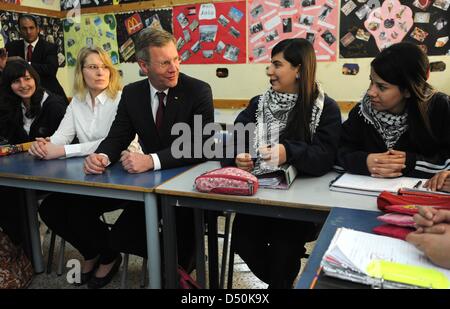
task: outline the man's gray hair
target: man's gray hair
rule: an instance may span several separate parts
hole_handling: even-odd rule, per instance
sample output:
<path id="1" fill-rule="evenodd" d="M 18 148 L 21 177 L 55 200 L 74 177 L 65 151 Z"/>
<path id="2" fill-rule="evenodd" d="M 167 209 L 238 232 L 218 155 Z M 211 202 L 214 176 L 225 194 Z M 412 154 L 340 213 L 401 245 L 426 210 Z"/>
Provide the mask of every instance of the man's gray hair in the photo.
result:
<path id="1" fill-rule="evenodd" d="M 150 61 L 150 54 L 148 48 L 153 46 L 157 47 L 161 47 L 166 45 L 171 42 L 176 43 L 174 36 L 170 33 L 164 30 L 151 27 L 147 27 L 139 33 L 135 42 L 135 48 L 136 56 L 137 60 L 141 60 L 147 63 L 151 62 Z"/>

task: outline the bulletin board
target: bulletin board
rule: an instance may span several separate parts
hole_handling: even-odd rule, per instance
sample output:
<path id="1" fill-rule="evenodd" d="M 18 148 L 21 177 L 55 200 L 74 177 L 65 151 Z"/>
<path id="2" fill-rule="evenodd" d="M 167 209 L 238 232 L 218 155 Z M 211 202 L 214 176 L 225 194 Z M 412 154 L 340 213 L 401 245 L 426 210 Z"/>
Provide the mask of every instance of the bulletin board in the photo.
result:
<path id="1" fill-rule="evenodd" d="M 117 22 L 117 36 L 120 58 L 120 62 L 136 62 L 134 41 L 141 30 L 147 27 L 154 27 L 161 28 L 171 33 L 172 33 L 172 9 L 161 9 L 159 10 L 146 10 L 138 12 L 120 13 L 115 15 Z"/>
<path id="2" fill-rule="evenodd" d="M 383 48 L 402 41 L 412 42 L 418 45 L 429 55 L 442 55 L 449 54 L 450 43 L 448 43 L 450 31 L 449 19 L 450 9 L 450 0 L 414 0 L 410 1 L 386 0 L 372 0 L 362 3 L 356 0 L 341 1 L 340 32 L 340 57 L 347 58 L 374 57 Z"/>
<path id="3" fill-rule="evenodd" d="M 113 64 L 119 64 L 119 58 L 116 33 L 116 24 L 117 26 L 115 15 L 111 14 L 101 14 L 99 15 L 83 15 L 78 19 L 65 19 L 63 22 L 64 31 L 66 40 L 65 39 L 66 56 L 68 66 L 75 66 L 78 53 L 81 48 L 85 46 L 90 46 L 94 45 L 102 47 L 110 56 Z"/>
<path id="4" fill-rule="evenodd" d="M 177 6 L 173 8 L 173 21 L 174 35 L 177 41 L 177 47 L 183 64 L 203 64 L 226 63 L 246 63 L 246 1 L 240 1 L 238 2 L 194 4 L 190 5 Z"/>
<path id="5" fill-rule="evenodd" d="M 148 1 L 154 1 L 152 0 L 118 0 L 120 4 L 127 3 L 143 2 Z"/>
<path id="6" fill-rule="evenodd" d="M 61 10 L 68 10 L 72 9 L 79 4 L 81 8 L 96 7 L 102 6 L 111 5 L 118 0 L 60 0 L 61 6 Z"/>
<path id="7" fill-rule="evenodd" d="M 338 4 L 337 0 L 248 0 L 249 12 L 248 20 L 249 24 L 248 46 L 249 50 L 249 62 L 254 63 L 264 63 L 270 61 L 270 54 L 272 49 L 279 41 L 289 38 L 304 38 L 310 41 L 313 45 L 316 52 L 317 61 L 336 61 L 337 45 Z"/>
<path id="8" fill-rule="evenodd" d="M 41 26 L 40 29 L 40 35 L 44 37 L 48 41 L 57 45 L 57 54 L 59 66 L 62 67 L 65 65 L 66 60 L 65 56 L 64 35 L 62 23 L 61 19 L 44 16 L 33 15 L 38 19 Z M 3 36 L 4 44 L 11 40 L 12 41 L 21 39 L 18 21 L 19 13 L 15 12 L 0 11 L 1 35 Z"/>

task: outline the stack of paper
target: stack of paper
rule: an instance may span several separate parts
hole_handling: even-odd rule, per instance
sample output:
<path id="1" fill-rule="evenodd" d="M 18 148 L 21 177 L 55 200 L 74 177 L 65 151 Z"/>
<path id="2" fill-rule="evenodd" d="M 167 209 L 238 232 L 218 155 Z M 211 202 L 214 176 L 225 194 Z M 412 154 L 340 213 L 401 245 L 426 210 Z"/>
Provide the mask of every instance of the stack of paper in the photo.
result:
<path id="1" fill-rule="evenodd" d="M 361 232 L 344 228 L 339 228 L 333 238 L 328 249 L 323 257 L 321 264 L 326 275 L 378 287 L 391 288 L 406 288 L 417 287 L 450 288 L 450 271 L 432 264 L 423 253 L 416 249 L 413 245 L 401 240 L 383 236 Z"/>
<path id="2" fill-rule="evenodd" d="M 283 189 L 287 190 L 296 178 L 297 172 L 294 166 L 286 164 L 279 166 L 274 169 L 260 170 L 259 173 L 253 174 L 258 177 L 259 186 L 263 188 L 279 189 Z"/>

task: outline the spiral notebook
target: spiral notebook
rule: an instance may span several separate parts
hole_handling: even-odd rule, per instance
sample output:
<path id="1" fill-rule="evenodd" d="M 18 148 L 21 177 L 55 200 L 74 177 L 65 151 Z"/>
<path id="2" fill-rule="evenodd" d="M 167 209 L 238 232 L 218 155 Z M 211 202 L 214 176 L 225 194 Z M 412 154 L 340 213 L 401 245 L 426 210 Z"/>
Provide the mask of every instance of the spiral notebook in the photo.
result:
<path id="1" fill-rule="evenodd" d="M 420 251 L 412 245 L 402 240 L 343 228 L 338 228 L 329 246 L 322 259 L 321 265 L 325 275 L 380 288 L 450 288 L 450 271 L 435 265 Z"/>
<path id="2" fill-rule="evenodd" d="M 389 178 L 376 178 L 368 176 L 345 173 L 346 174 L 341 175 L 330 183 L 330 190 L 333 191 L 360 194 L 365 195 L 378 196 L 383 191 L 396 192 L 402 188 L 415 188 L 420 189 L 422 185 L 427 181 L 424 179 L 407 177 Z"/>

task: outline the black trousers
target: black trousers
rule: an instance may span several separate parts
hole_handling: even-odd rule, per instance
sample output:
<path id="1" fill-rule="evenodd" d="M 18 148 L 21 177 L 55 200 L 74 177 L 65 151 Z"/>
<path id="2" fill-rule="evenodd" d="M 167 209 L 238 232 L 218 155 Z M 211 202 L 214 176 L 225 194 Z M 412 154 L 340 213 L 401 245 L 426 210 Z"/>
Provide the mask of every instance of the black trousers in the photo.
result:
<path id="1" fill-rule="evenodd" d="M 120 252 L 111 248 L 111 233 L 108 225 L 101 221 L 100 216 L 104 213 L 126 207 L 128 201 L 116 199 L 60 193 L 53 193 L 42 201 L 39 211 L 41 218 L 49 228 L 76 248 L 86 260 L 92 259 L 99 255 L 101 264 L 108 264 L 113 262 Z"/>
<path id="2" fill-rule="evenodd" d="M 292 288 L 293 283 L 301 267 L 301 260 L 305 252 L 304 243 L 311 240 L 311 235 L 315 234 L 315 227 L 314 223 L 292 220 L 237 214 L 233 223 L 232 238 L 232 244 L 235 250 L 246 263 L 254 274 L 260 279 L 269 285 L 269 288 Z"/>
<path id="3" fill-rule="evenodd" d="M 0 204 L 0 226 L 4 232 L 8 235 L 12 242 L 16 245 L 21 245 L 26 237 L 25 233 L 26 231 L 26 220 L 27 220 L 25 208 L 25 191 L 22 189 L 0 186 L 0 196 L 2 200 Z"/>
<path id="4" fill-rule="evenodd" d="M 115 250 L 136 255 L 147 258 L 145 215 L 144 204 L 132 201 L 126 208 L 117 220 L 111 231 L 111 235 L 112 245 Z M 195 268 L 195 232 L 193 210 L 188 208 L 177 208 L 175 212 L 176 218 L 177 243 L 178 253 L 178 263 L 189 273 Z M 163 242 L 164 240 L 161 236 L 161 252 L 163 252 Z M 161 210 L 157 212 L 161 215 Z"/>

